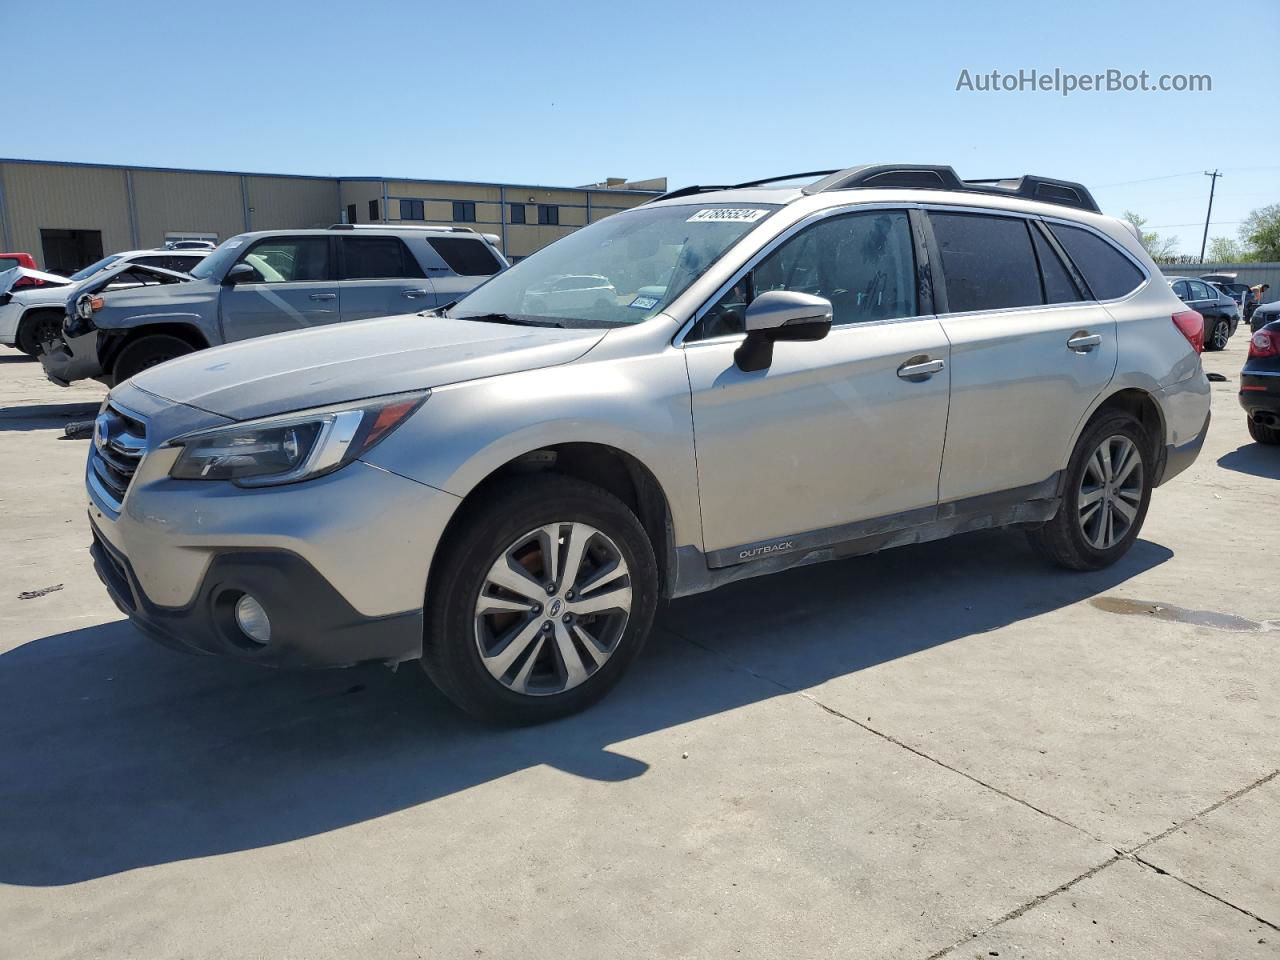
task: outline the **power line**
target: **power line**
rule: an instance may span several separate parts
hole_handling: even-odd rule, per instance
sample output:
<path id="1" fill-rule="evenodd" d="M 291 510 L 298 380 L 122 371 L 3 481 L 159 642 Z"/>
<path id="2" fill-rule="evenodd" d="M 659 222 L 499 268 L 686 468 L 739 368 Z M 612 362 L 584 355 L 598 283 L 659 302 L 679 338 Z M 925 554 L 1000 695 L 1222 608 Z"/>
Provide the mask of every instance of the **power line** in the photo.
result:
<path id="1" fill-rule="evenodd" d="M 1201 174 L 1205 171 L 1198 170 L 1183 173 L 1179 173 L 1101 185 L 1095 185 L 1092 189 L 1102 189 L 1160 181 Z M 1269 166 L 1263 166 L 1224 168 L 1223 172 L 1248 172 L 1270 170 L 1280 170 L 1280 166 L 1273 165 Z"/>

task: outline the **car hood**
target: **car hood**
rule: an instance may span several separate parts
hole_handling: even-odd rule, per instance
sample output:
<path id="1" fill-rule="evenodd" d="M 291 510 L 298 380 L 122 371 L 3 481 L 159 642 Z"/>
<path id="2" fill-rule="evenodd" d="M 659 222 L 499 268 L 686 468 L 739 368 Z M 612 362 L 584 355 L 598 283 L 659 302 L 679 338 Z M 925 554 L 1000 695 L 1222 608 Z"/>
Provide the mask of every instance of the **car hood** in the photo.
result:
<path id="1" fill-rule="evenodd" d="M 25 288 L 18 292 L 17 296 L 27 296 L 38 291 L 45 292 L 54 289 L 63 289 L 72 282 L 67 278 L 60 275 L 48 273 L 19 266 L 0 272 L 0 295 L 9 293 L 17 282 L 24 277 L 43 281 L 47 286 Z"/>
<path id="2" fill-rule="evenodd" d="M 218 300 L 220 285 L 213 280 L 194 280 L 183 274 L 178 274 L 152 266 L 146 273 L 163 274 L 171 283 L 158 283 L 149 287 L 126 287 L 103 292 L 105 307 L 93 317 L 93 325 L 103 329 L 136 325 L 137 320 L 144 320 L 148 323 L 162 323 L 171 315 L 188 315 L 194 312 L 203 317 Z M 96 279 L 76 293 L 77 298 L 83 293 L 97 293 L 110 282 L 112 278 Z"/>
<path id="3" fill-rule="evenodd" d="M 178 358 L 134 376 L 134 385 L 152 394 L 236 420 L 242 420 L 567 363 L 583 355 L 602 339 L 605 331 L 505 325 L 415 314 L 331 325 L 239 342 Z"/>

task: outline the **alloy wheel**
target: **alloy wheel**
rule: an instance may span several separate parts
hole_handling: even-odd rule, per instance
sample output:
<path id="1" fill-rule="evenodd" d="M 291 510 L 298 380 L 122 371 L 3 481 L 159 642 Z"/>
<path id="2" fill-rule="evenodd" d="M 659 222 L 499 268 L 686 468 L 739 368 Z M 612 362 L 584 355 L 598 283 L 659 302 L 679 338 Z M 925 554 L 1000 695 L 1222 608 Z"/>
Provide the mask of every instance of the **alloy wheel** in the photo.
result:
<path id="1" fill-rule="evenodd" d="M 494 678 L 515 693 L 532 696 L 557 695 L 581 685 L 603 667 L 618 647 L 631 612 L 632 592 L 630 570 L 617 544 L 603 532 L 585 523 L 563 521 L 540 527 L 521 536 L 500 553 L 483 579 L 474 610 L 474 638 L 483 664 Z"/>
<path id="2" fill-rule="evenodd" d="M 1217 350 L 1222 350 L 1227 347 L 1229 340 L 1229 324 L 1223 320 L 1217 324 L 1214 330 L 1213 337 L 1213 341 L 1214 345 Z"/>
<path id="3" fill-rule="evenodd" d="M 1079 525 L 1087 542 L 1096 549 L 1105 550 L 1114 546 L 1126 536 L 1136 520 L 1143 496 L 1144 468 L 1141 452 L 1130 438 L 1117 434 L 1103 440 L 1088 459 L 1080 484 L 1077 500 Z"/>

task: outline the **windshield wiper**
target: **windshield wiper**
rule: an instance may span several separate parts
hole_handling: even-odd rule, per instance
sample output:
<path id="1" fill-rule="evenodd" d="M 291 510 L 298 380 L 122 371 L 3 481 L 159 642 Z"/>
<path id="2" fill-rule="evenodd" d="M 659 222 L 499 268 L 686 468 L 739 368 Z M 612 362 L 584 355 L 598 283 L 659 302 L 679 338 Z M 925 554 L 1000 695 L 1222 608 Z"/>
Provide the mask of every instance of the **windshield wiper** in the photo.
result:
<path id="1" fill-rule="evenodd" d="M 453 317 L 452 318 L 471 321 L 501 323 L 513 325 L 564 328 L 565 324 L 549 320 L 535 320 L 528 318 L 522 318 L 503 313 L 488 313 Z"/>

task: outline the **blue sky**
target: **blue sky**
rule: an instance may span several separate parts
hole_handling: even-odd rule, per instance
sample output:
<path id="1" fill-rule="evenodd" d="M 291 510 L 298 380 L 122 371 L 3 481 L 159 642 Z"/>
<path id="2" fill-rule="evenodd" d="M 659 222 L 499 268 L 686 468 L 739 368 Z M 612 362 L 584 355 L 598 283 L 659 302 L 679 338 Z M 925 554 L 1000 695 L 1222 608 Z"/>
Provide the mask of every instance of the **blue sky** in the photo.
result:
<path id="1" fill-rule="evenodd" d="M 1236 223 L 1255 207 L 1280 201 L 1280 132 L 1274 72 L 1280 5 L 1273 0 L 1242 0 L 1218 15 L 1202 3 L 1165 3 L 1152 7 L 1088 0 L 1067 5 L 811 2 L 804 5 L 649 1 L 645 4 L 364 2 L 55 2 L 5 5 L 5 75 L 57 122 L 23 109 L 0 137 L 0 156 L 279 172 L 579 184 L 614 176 L 668 176 L 673 183 L 728 182 L 779 173 L 885 160 L 950 163 L 967 178 L 1034 172 L 1086 182 L 1107 212 L 1137 211 L 1196 253 L 1210 184 L 1200 171 L 1221 167 L 1211 235 L 1235 235 Z M 957 93 L 960 71 L 1014 73 L 1020 69 L 1211 74 L 1212 93 Z"/>

